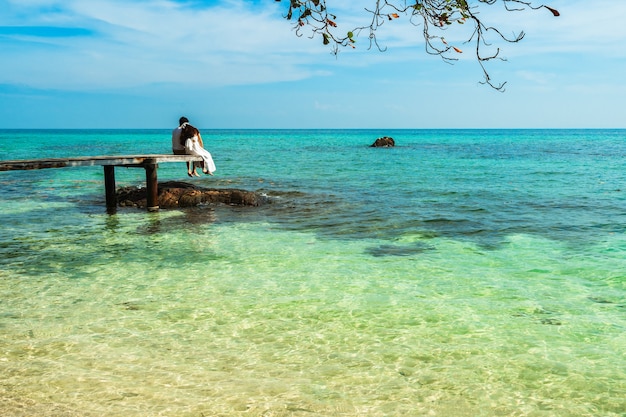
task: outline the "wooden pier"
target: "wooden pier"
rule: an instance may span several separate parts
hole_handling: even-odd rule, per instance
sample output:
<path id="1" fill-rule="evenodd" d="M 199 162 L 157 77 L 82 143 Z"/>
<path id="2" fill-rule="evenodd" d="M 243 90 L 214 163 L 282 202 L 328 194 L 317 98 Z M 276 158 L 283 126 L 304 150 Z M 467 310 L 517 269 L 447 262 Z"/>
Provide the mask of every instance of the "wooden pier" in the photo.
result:
<path id="1" fill-rule="evenodd" d="M 104 174 L 106 205 L 108 211 L 114 211 L 117 207 L 115 176 L 115 166 L 144 168 L 146 175 L 147 205 L 148 211 L 155 211 L 159 210 L 158 199 L 158 192 L 157 171 L 159 163 L 174 162 L 187 162 L 202 161 L 200 157 L 189 155 L 158 154 L 153 155 L 107 156 L 94 156 L 67 158 L 59 158 L 24 160 L 0 161 L 0 171 L 25 170 L 89 166 L 103 166 Z"/>

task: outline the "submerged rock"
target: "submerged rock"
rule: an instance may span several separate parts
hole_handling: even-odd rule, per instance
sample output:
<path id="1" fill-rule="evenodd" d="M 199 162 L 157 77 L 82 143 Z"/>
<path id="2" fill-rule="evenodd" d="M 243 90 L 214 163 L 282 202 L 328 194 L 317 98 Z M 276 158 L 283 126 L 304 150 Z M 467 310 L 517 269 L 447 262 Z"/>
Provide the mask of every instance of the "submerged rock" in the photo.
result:
<path id="1" fill-rule="evenodd" d="M 386 136 L 379 138 L 370 146 L 373 147 L 393 147 L 395 146 L 395 142 L 393 138 Z"/>
<path id="2" fill-rule="evenodd" d="M 158 200 L 160 208 L 174 208 L 193 207 L 202 204 L 221 204 L 241 206 L 259 206 L 265 202 L 265 196 L 255 192 L 237 189 L 212 189 L 200 187 L 184 182 L 171 181 L 159 183 L 159 187 Z M 146 208 L 146 187 L 122 187 L 116 191 L 118 204 L 123 207 L 133 207 Z"/>

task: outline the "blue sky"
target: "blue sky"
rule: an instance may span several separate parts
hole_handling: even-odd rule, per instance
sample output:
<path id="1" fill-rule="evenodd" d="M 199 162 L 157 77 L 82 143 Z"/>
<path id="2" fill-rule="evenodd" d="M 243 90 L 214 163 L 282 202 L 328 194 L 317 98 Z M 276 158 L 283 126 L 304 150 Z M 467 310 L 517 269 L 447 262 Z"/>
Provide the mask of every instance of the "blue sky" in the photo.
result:
<path id="1" fill-rule="evenodd" d="M 481 17 L 509 33 L 524 31 L 527 35 L 520 43 L 501 45 L 506 62 L 492 62 L 488 68 L 495 81 L 508 81 L 504 94 L 478 83 L 483 77 L 460 28 L 445 33 L 446 39 L 464 50 L 454 66 L 425 53 L 420 27 L 412 27 L 404 17 L 385 24 L 379 31 L 379 38 L 386 51 L 369 50 L 366 37 L 357 38 L 356 49 L 343 50 L 336 57 L 318 40 L 295 36 L 290 23 L 282 18 L 287 1 L 63 0 L 0 0 L 0 128 L 166 128 L 175 125 L 180 114 L 204 128 L 626 128 L 626 2 L 611 0 L 556 0 L 546 3 L 562 12 L 557 19 L 546 10 L 506 13 L 500 5 L 484 8 Z M 338 27 L 348 29 L 368 22 L 363 9 L 370 1 L 326 0 L 336 10 Z"/>

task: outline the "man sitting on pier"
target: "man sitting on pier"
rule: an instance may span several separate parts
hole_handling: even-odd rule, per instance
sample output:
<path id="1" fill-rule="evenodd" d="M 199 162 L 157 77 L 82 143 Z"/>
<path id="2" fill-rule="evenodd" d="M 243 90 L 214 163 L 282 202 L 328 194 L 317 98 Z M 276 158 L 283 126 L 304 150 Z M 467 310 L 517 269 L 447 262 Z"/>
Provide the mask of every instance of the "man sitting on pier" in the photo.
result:
<path id="1" fill-rule="evenodd" d="M 186 155 L 184 144 L 185 143 L 181 143 L 181 136 L 184 123 L 189 123 L 189 120 L 184 116 L 179 119 L 179 126 L 172 131 L 172 150 L 175 155 Z"/>
<path id="2" fill-rule="evenodd" d="M 172 131 L 172 148 L 173 154 L 178 155 L 186 155 L 186 150 L 183 142 L 181 142 L 181 136 L 183 128 L 185 124 L 189 123 L 189 120 L 185 116 L 181 116 L 179 120 L 179 126 Z M 191 171 L 190 166 L 190 162 L 186 162 L 188 175 Z M 196 166 L 194 162 L 194 171 Z"/>

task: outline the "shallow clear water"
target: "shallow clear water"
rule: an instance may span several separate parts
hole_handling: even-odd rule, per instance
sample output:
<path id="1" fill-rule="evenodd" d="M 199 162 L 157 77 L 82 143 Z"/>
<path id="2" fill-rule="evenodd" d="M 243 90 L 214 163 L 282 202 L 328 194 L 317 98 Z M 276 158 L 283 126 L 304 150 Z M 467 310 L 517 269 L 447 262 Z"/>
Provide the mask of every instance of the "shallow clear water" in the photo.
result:
<path id="1" fill-rule="evenodd" d="M 258 190 L 270 196 L 271 204 L 257 208 L 205 207 L 149 213 L 130 208 L 106 215 L 101 167 L 0 172 L 0 414 L 4 416 L 46 415 L 63 416 L 399 416 L 622 416 L 626 414 L 626 158 L 626 130 L 310 131 L 206 131 L 203 137 L 219 168 L 214 177 L 190 180 L 200 185 Z M 0 131 L 0 159 L 90 155 L 169 153 L 168 131 Z M 116 169 L 118 185 L 139 185 L 145 178 L 141 169 Z M 158 179 L 186 179 L 184 164 L 162 164 Z M 395 137 L 397 148 L 376 150 L 367 146 L 382 134 Z"/>

